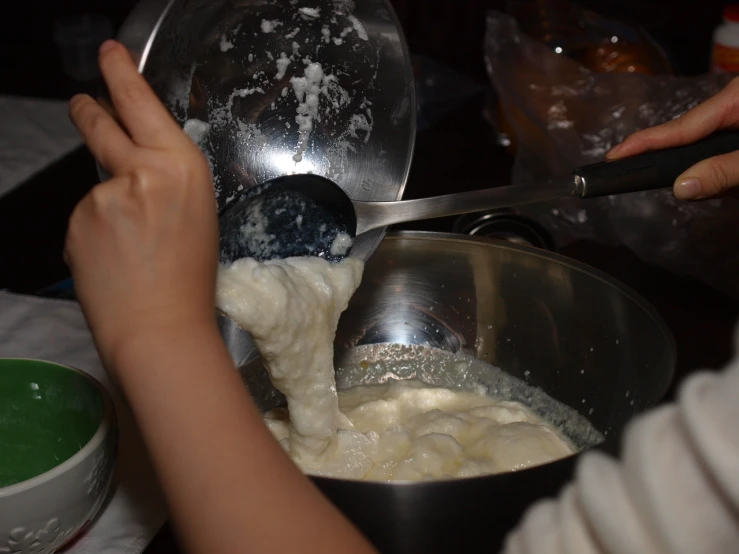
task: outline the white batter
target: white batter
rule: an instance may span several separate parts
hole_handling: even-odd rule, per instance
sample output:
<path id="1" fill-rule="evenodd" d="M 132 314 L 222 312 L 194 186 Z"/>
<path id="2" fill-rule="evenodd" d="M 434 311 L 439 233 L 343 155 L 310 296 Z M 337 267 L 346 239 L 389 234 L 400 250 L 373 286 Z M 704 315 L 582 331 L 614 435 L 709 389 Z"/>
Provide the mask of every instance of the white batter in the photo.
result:
<path id="1" fill-rule="evenodd" d="M 431 387 L 418 381 L 392 381 L 386 384 L 356 387 L 339 392 L 339 407 L 352 424 L 353 432 L 346 432 L 345 442 L 361 449 L 350 457 L 351 468 L 337 467 L 335 462 L 317 472 L 312 467 L 302 467 L 307 472 L 330 476 L 379 481 L 414 481 L 474 476 L 521 469 L 549 462 L 572 454 L 575 450 L 553 426 L 519 403 L 499 400 L 484 394 Z M 284 410 L 274 410 L 266 415 L 268 425 L 277 439 L 287 446 L 288 416 Z M 366 456 L 360 465 L 356 462 L 359 456 Z"/>
<path id="2" fill-rule="evenodd" d="M 316 466 L 335 453 L 337 428 L 345 421 L 339 410 L 333 365 L 333 344 L 338 320 L 361 280 L 364 263 L 351 257 L 333 264 L 316 257 L 297 257 L 257 263 L 254 259 L 241 259 L 219 270 L 217 288 L 217 305 L 244 329 L 249 331 L 264 360 L 273 384 L 287 397 L 291 415 L 289 450 L 298 463 Z"/>
<path id="3" fill-rule="evenodd" d="M 305 473 L 335 477 L 372 480 L 422 480 L 464 477 L 521 469 L 570 455 L 576 450 L 551 426 L 523 405 L 476 393 L 429 387 L 416 381 L 393 381 L 388 384 L 358 387 L 337 393 L 333 363 L 333 345 L 338 320 L 360 282 L 364 263 L 351 257 L 334 264 L 319 258 L 304 257 L 264 262 L 244 258 L 218 272 L 217 305 L 253 336 L 275 387 L 287 396 L 289 412 L 275 410 L 266 415 L 266 423 Z"/>

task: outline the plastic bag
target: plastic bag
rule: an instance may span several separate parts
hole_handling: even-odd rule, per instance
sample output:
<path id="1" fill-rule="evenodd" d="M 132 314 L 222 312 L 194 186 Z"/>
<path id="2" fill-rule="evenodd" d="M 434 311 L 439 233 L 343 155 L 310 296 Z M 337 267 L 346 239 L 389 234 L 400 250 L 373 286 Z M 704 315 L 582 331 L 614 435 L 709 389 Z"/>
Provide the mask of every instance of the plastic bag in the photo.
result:
<path id="1" fill-rule="evenodd" d="M 515 147 L 515 159 L 512 177 L 514 183 L 528 184 L 568 175 L 577 166 L 602 160 L 606 152 L 633 132 L 677 117 L 722 89 L 732 77 L 726 74 L 695 77 L 678 77 L 635 72 L 595 72 L 522 33 L 513 17 L 492 11 L 488 16 L 485 48 L 487 68 L 498 96 L 499 116 L 496 122 L 506 130 Z M 569 199 L 520 208 L 517 212 L 535 219 L 551 232 L 559 247 L 582 238 L 610 245 L 624 245 L 645 261 L 676 273 L 690 275 L 739 298 L 739 234 L 735 231 L 739 216 L 739 200 L 730 198 L 694 203 L 678 202 L 669 189 L 588 200 Z"/>

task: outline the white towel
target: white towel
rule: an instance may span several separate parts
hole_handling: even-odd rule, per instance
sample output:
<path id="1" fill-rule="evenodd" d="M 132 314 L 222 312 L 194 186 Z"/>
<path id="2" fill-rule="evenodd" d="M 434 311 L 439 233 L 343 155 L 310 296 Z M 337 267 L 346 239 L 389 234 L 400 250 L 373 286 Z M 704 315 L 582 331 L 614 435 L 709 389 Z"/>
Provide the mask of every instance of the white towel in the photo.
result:
<path id="1" fill-rule="evenodd" d="M 99 516 L 76 543 L 66 550 L 64 554 L 139 554 L 144 550 L 166 519 L 165 505 L 152 468 L 132 415 L 110 383 L 100 361 L 79 305 L 75 302 L 15 295 L 0 291 L 0 357 L 21 357 L 42 359 L 69 365 L 86 372 L 98 379 L 112 394 L 120 427 L 120 443 L 117 473 L 112 494 Z"/>

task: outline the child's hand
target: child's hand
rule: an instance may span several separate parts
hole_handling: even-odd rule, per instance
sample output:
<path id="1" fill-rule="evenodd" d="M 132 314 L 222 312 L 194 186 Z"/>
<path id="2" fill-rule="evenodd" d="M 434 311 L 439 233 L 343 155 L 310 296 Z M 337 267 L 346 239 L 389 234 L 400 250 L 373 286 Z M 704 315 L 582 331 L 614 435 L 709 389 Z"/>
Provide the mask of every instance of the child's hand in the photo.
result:
<path id="1" fill-rule="evenodd" d="M 150 340 L 168 333 L 181 336 L 214 322 L 214 297 L 218 242 L 217 208 L 209 168 L 201 152 L 176 123 L 137 70 L 126 49 L 119 43 L 108 41 L 100 48 L 100 66 L 120 122 L 89 96 L 79 95 L 70 100 L 70 116 L 94 156 L 114 177 L 96 186 L 77 206 L 69 222 L 65 255 L 72 272 L 78 296 L 104 362 L 113 362 L 122 347 L 140 340 Z"/>

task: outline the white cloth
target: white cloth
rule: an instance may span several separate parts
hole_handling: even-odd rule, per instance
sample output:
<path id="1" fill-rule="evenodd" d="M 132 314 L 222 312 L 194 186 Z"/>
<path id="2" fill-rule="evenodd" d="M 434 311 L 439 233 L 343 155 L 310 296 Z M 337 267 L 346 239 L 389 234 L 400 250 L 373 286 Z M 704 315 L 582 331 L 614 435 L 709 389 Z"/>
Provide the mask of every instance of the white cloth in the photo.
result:
<path id="1" fill-rule="evenodd" d="M 74 302 L 23 296 L 0 292 L 0 357 L 24 357 L 48 360 L 72 366 L 88 373 L 98 379 L 113 396 L 120 429 L 119 458 L 113 493 L 95 521 L 64 554 L 139 554 L 144 550 L 166 519 L 166 508 L 151 465 L 131 413 L 112 386 L 101 364 L 85 321 L 78 304 Z"/>
<path id="2" fill-rule="evenodd" d="M 0 96 L 0 196 L 4 195 L 36 173 L 82 144 L 81 138 L 68 118 L 67 102 L 63 101 L 9 96 Z"/>
<path id="3" fill-rule="evenodd" d="M 739 334 L 737 334 L 737 355 L 723 372 L 702 372 L 689 377 L 681 387 L 677 402 L 649 412 L 634 420 L 625 433 L 621 460 L 614 460 L 600 453 L 590 453 L 583 456 L 578 465 L 574 482 L 565 488 L 558 499 L 540 502 L 529 511 L 518 528 L 508 538 L 504 554 L 726 554 L 739 552 Z"/>

